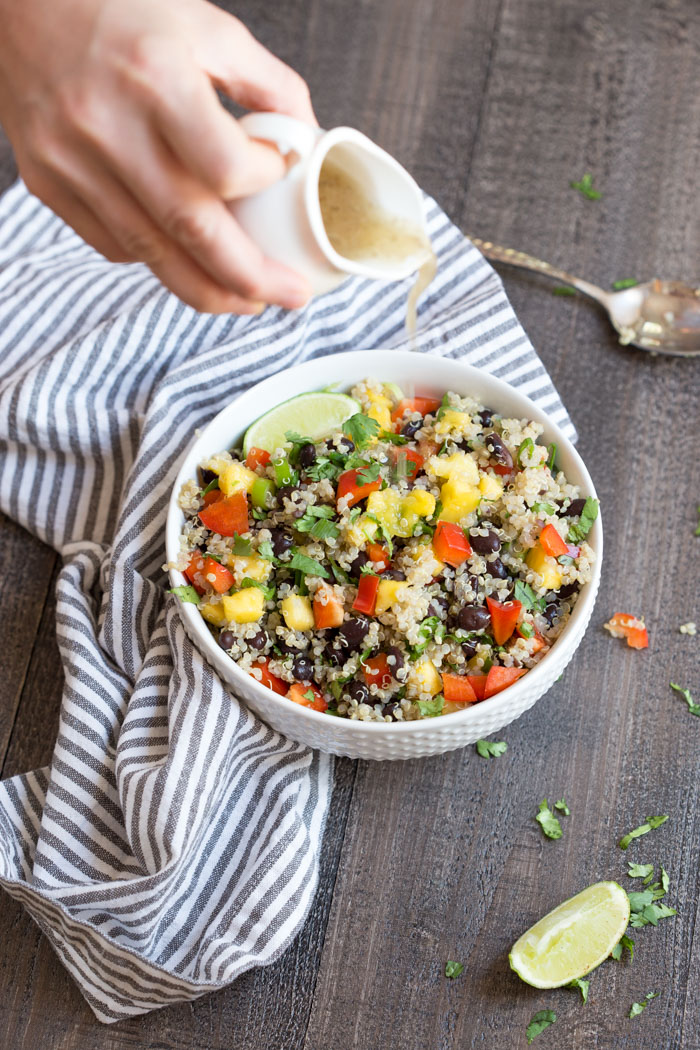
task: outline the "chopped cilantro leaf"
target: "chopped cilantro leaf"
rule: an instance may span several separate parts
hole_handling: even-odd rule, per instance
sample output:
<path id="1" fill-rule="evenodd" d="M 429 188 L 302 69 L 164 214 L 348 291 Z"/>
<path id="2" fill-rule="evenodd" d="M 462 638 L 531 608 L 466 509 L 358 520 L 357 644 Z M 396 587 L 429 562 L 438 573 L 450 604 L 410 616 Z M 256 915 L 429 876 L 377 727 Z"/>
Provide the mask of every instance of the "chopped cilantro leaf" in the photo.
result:
<path id="1" fill-rule="evenodd" d="M 690 713 L 696 716 L 700 716 L 700 704 L 694 703 L 689 689 L 681 687 L 680 685 L 670 682 L 670 688 L 679 693 L 687 703 L 689 712 Z"/>
<path id="2" fill-rule="evenodd" d="M 598 500 L 588 497 L 586 500 L 578 522 L 570 526 L 567 537 L 568 542 L 574 544 L 579 544 L 588 534 L 594 522 L 598 516 L 599 506 Z"/>
<path id="3" fill-rule="evenodd" d="M 629 1018 L 633 1018 L 641 1014 L 651 1000 L 659 996 L 660 993 L 654 992 L 649 992 L 641 1002 L 635 1002 L 633 1003 L 629 1013 Z"/>
<path id="4" fill-rule="evenodd" d="M 279 562 L 276 558 L 270 541 L 263 541 L 259 543 L 257 550 L 258 555 L 264 559 L 273 562 Z"/>
<path id="5" fill-rule="evenodd" d="M 570 814 L 570 809 L 567 804 L 563 797 L 555 803 L 555 808 L 563 813 L 564 815 L 569 816 Z"/>
<path id="6" fill-rule="evenodd" d="M 396 434 L 389 431 L 382 431 L 380 438 L 381 440 L 398 446 L 407 444 L 409 439 L 405 436 L 401 434 Z"/>
<path id="7" fill-rule="evenodd" d="M 293 547 L 293 556 L 288 564 L 290 568 L 305 575 L 319 576 L 328 579 L 330 575 L 323 565 L 314 559 L 305 555 Z"/>
<path id="8" fill-rule="evenodd" d="M 534 636 L 534 628 L 529 622 L 524 621 L 518 625 L 518 630 L 522 637 L 528 639 Z"/>
<path id="9" fill-rule="evenodd" d="M 552 1010 L 546 1009 L 538 1012 L 534 1014 L 526 1029 L 526 1034 L 528 1045 L 532 1043 L 534 1039 L 548 1027 L 556 1021 L 556 1015 Z"/>
<path id="10" fill-rule="evenodd" d="M 570 182 L 570 187 L 579 191 L 587 200 L 597 200 L 602 197 L 602 193 L 593 187 L 593 176 L 589 173 L 585 173 L 579 182 L 574 181 Z"/>
<path id="11" fill-rule="evenodd" d="M 423 717 L 433 717 L 437 716 L 441 713 L 444 706 L 444 695 L 438 694 L 429 701 L 424 701 L 418 700 L 416 703 Z"/>
<path id="12" fill-rule="evenodd" d="M 445 410 L 450 408 L 449 394 L 445 392 L 442 397 L 441 404 L 436 416 L 436 421 L 442 420 Z"/>
<path id="13" fill-rule="evenodd" d="M 176 595 L 183 603 L 191 603 L 199 606 L 200 599 L 193 585 L 180 585 L 170 589 L 169 593 Z"/>
<path id="14" fill-rule="evenodd" d="M 350 576 L 338 564 L 334 559 L 329 557 L 328 560 L 331 566 L 331 569 L 337 583 L 346 584 L 350 582 Z"/>
<path id="15" fill-rule="evenodd" d="M 556 514 L 556 508 L 548 503 L 535 502 L 532 505 L 531 509 L 537 513 L 544 513 L 550 515 Z"/>
<path id="16" fill-rule="evenodd" d="M 584 1004 L 587 1003 L 590 981 L 579 978 L 570 982 L 568 986 L 570 988 L 580 990 L 581 996 Z"/>
<path id="17" fill-rule="evenodd" d="M 668 874 L 665 869 L 661 865 L 660 872 L 661 887 L 664 893 L 668 892 L 670 882 Z"/>
<path id="18" fill-rule="evenodd" d="M 238 534 L 235 533 L 232 548 L 233 555 L 247 557 L 251 556 L 253 552 L 252 548 L 251 541 L 242 537 Z"/>
<path id="19" fill-rule="evenodd" d="M 555 840 L 562 837 L 562 830 L 559 821 L 549 808 L 546 798 L 539 804 L 539 811 L 534 818 L 540 825 L 544 834 L 549 838 Z"/>
<path id="20" fill-rule="evenodd" d="M 545 601 L 544 597 L 538 598 L 530 585 L 520 580 L 516 580 L 514 584 L 514 594 L 515 600 L 520 601 L 525 608 L 531 610 L 543 611 L 545 606 Z"/>
<path id="21" fill-rule="evenodd" d="M 264 520 L 267 516 L 267 512 L 265 509 L 257 507 L 252 507 L 252 515 L 255 520 Z"/>
<path id="22" fill-rule="evenodd" d="M 311 702 L 314 702 L 316 698 L 313 689 L 309 689 L 303 693 L 303 697 Z"/>
<path id="23" fill-rule="evenodd" d="M 552 288 L 552 292 L 554 295 L 567 297 L 570 296 L 575 296 L 577 293 L 575 288 L 567 285 L 557 285 Z"/>
<path id="24" fill-rule="evenodd" d="M 204 489 L 202 489 L 200 495 L 203 496 L 216 489 L 219 489 L 219 477 L 217 476 L 208 483 Z"/>
<path id="25" fill-rule="evenodd" d="M 367 446 L 374 438 L 378 436 L 381 430 L 380 424 L 375 420 L 362 413 L 356 413 L 344 422 L 342 428 L 345 435 L 351 439 L 357 449 L 361 449 Z"/>
<path id="26" fill-rule="evenodd" d="M 477 741 L 475 746 L 478 754 L 482 757 L 486 758 L 493 757 L 498 757 L 506 751 L 508 746 L 506 741 L 490 741 L 483 739 Z"/>
<path id="27" fill-rule="evenodd" d="M 632 878 L 646 878 L 653 874 L 654 868 L 653 864 L 636 864 L 628 861 L 628 868 L 627 875 Z"/>
<path id="28" fill-rule="evenodd" d="M 554 443 L 550 443 L 547 447 L 548 458 L 547 461 L 547 466 L 551 472 L 554 470 L 556 454 L 557 452 L 557 445 Z"/>
<path id="29" fill-rule="evenodd" d="M 375 461 L 366 465 L 356 474 L 356 483 L 359 487 L 363 487 L 374 482 L 379 479 L 380 473 L 380 463 Z"/>
<path id="30" fill-rule="evenodd" d="M 618 842 L 621 849 L 626 850 L 634 839 L 646 834 L 652 830 L 659 827 L 669 819 L 668 815 L 646 817 L 646 822 L 628 833 Z"/>
<path id="31" fill-rule="evenodd" d="M 249 577 L 244 577 L 242 580 L 240 585 L 242 589 L 256 588 L 262 591 L 266 599 L 267 600 L 274 599 L 276 592 L 276 588 L 273 586 L 267 586 L 262 582 Z"/>
<path id="32" fill-rule="evenodd" d="M 532 438 L 526 438 L 520 445 L 517 451 L 517 458 L 518 462 L 522 467 L 522 456 L 525 454 L 531 455 L 535 447 Z"/>
<path id="33" fill-rule="evenodd" d="M 445 966 L 445 976 L 448 978 L 456 978 L 463 972 L 464 966 L 460 962 L 448 960 Z"/>
<path id="34" fill-rule="evenodd" d="M 634 955 L 634 940 L 623 934 L 622 938 L 614 948 L 611 953 L 612 958 L 619 961 L 622 957 L 625 947 L 629 951 L 630 957 L 630 963 L 632 963 Z"/>
<path id="35" fill-rule="evenodd" d="M 613 282 L 611 286 L 613 290 L 618 291 L 637 286 L 639 282 L 633 278 L 622 278 L 624 279 L 619 279 Z"/>

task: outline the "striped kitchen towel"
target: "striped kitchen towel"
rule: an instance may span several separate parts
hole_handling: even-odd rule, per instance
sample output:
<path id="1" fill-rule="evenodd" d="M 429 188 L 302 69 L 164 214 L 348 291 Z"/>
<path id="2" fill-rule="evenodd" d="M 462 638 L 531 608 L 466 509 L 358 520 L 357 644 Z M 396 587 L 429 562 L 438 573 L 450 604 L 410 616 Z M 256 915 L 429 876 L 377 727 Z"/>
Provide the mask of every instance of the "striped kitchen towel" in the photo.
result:
<path id="1" fill-rule="evenodd" d="M 0 501 L 3 511 L 62 554 L 63 564 L 57 587 L 57 635 L 66 683 L 51 765 L 0 782 L 0 883 L 36 920 L 98 1017 L 108 1023 L 221 988 L 250 967 L 268 964 L 281 954 L 305 921 L 317 885 L 321 843 L 332 784 L 332 761 L 273 732 L 248 711 L 205 663 L 184 632 L 163 571 L 165 511 L 179 462 L 195 431 L 253 382 L 312 357 L 359 348 L 404 347 L 406 283 L 389 286 L 354 278 L 294 314 L 272 307 L 256 318 L 200 315 L 167 292 L 142 265 L 111 265 L 98 255 L 18 183 L 0 199 Z M 421 304 L 418 345 L 422 352 L 462 358 L 520 386 L 573 436 L 573 428 L 544 368 L 512 312 L 498 276 L 433 202 L 428 201 L 429 230 L 440 259 L 438 277 Z"/>

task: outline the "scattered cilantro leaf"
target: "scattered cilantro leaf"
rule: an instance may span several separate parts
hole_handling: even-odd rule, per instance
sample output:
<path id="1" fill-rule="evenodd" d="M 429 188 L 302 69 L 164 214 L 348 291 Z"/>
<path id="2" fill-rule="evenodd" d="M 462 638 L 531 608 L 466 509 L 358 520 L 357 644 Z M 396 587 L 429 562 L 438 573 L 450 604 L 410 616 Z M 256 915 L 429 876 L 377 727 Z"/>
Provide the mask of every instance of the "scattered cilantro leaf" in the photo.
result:
<path id="1" fill-rule="evenodd" d="M 627 873 L 630 878 L 646 878 L 653 874 L 654 868 L 653 864 L 636 864 L 628 861 L 628 869 Z"/>
<path id="2" fill-rule="evenodd" d="M 396 434 L 389 431 L 382 431 L 380 437 L 381 440 L 398 446 L 407 444 L 409 439 L 405 436 L 401 434 Z"/>
<path id="3" fill-rule="evenodd" d="M 633 278 L 624 278 L 613 281 L 611 286 L 613 290 L 618 291 L 637 286 L 639 282 Z"/>
<path id="4" fill-rule="evenodd" d="M 210 481 L 201 491 L 200 494 L 202 497 L 206 495 L 210 492 L 216 489 L 219 489 L 219 477 L 217 476 Z"/>
<path id="5" fill-rule="evenodd" d="M 570 814 L 570 809 L 567 804 L 564 798 L 562 798 L 555 803 L 555 808 L 563 813 L 564 815 L 569 816 Z"/>
<path id="6" fill-rule="evenodd" d="M 314 702 L 316 698 L 314 691 L 311 689 L 309 689 L 303 693 L 303 697 L 311 702 Z"/>
<path id="7" fill-rule="evenodd" d="M 624 933 L 618 944 L 613 949 L 611 953 L 612 958 L 619 961 L 622 957 L 625 947 L 629 951 L 631 964 L 633 962 L 635 941 L 629 937 Z"/>
<path id="8" fill-rule="evenodd" d="M 443 622 L 436 616 L 431 616 L 422 620 L 419 626 L 419 632 L 420 642 L 412 646 L 407 646 L 410 658 L 413 662 L 422 655 L 430 641 L 434 639 L 440 644 L 444 640 L 445 634 L 445 627 Z"/>
<path id="9" fill-rule="evenodd" d="M 661 865 L 660 872 L 661 887 L 664 893 L 668 892 L 670 881 L 668 874 L 665 869 Z"/>
<path id="10" fill-rule="evenodd" d="M 544 834 L 549 838 L 555 840 L 562 837 L 562 830 L 559 821 L 549 808 L 546 798 L 539 804 L 539 811 L 534 818 L 540 825 Z"/>
<path id="11" fill-rule="evenodd" d="M 314 559 L 305 555 L 293 547 L 293 556 L 288 564 L 290 568 L 305 575 L 321 576 L 328 579 L 330 575 L 323 565 Z"/>
<path id="12" fill-rule="evenodd" d="M 535 1012 L 526 1029 L 526 1034 L 528 1045 L 532 1043 L 534 1039 L 548 1027 L 556 1021 L 556 1014 L 550 1009 Z"/>
<path id="13" fill-rule="evenodd" d="M 274 599 L 276 592 L 276 588 L 273 586 L 267 586 L 262 582 L 249 577 L 244 577 L 241 582 L 240 587 L 243 589 L 256 588 L 262 591 L 266 600 Z"/>
<path id="14" fill-rule="evenodd" d="M 460 962 L 448 960 L 445 966 L 445 976 L 448 978 L 456 978 L 463 972 L 464 966 Z"/>
<path id="15" fill-rule="evenodd" d="M 436 416 L 436 420 L 438 421 L 442 419 L 444 415 L 445 411 L 451 407 L 448 394 L 449 393 L 445 392 L 442 397 L 441 404 Z"/>
<path id="16" fill-rule="evenodd" d="M 548 458 L 547 461 L 547 466 L 551 472 L 554 470 L 556 454 L 557 452 L 557 445 L 554 443 L 550 443 L 547 447 Z"/>
<path id="17" fill-rule="evenodd" d="M 584 1004 L 587 1002 L 590 983 L 591 982 L 581 978 L 575 979 L 569 983 L 568 987 L 570 988 L 579 990 Z"/>
<path id="18" fill-rule="evenodd" d="M 250 540 L 242 538 L 239 534 L 235 534 L 233 540 L 232 551 L 233 555 L 237 556 L 250 557 L 253 553 L 252 546 Z"/>
<path id="19" fill-rule="evenodd" d="M 416 703 L 423 717 L 434 717 L 440 714 L 444 706 L 444 698 L 443 694 L 438 694 L 429 701 L 424 701 L 418 700 Z"/>
<path id="20" fill-rule="evenodd" d="M 514 596 L 515 600 L 520 601 L 525 608 L 529 610 L 536 610 L 542 612 L 545 606 L 545 601 L 544 597 L 538 598 L 530 585 L 520 580 L 516 580 L 514 584 Z"/>
<path id="21" fill-rule="evenodd" d="M 345 468 L 345 458 L 341 453 L 331 452 L 326 455 L 317 456 L 316 461 L 309 467 L 304 469 L 306 473 L 313 481 L 319 481 L 325 479 L 336 481 Z"/>
<path id="22" fill-rule="evenodd" d="M 528 639 L 534 636 L 534 628 L 531 624 L 526 621 L 524 621 L 518 625 L 518 630 L 521 636 Z"/>
<path id="23" fill-rule="evenodd" d="M 572 544 L 579 544 L 588 534 L 594 522 L 598 516 L 599 508 L 599 501 L 589 496 L 586 500 L 578 522 L 571 525 L 567 535 L 567 541 Z"/>
<path id="24" fill-rule="evenodd" d="M 559 296 L 573 296 L 577 294 L 576 289 L 570 286 L 566 285 L 557 285 L 552 288 L 552 294 Z"/>
<path id="25" fill-rule="evenodd" d="M 169 590 L 169 592 L 175 595 L 184 603 L 191 603 L 199 606 L 200 600 L 196 590 L 193 585 L 179 585 Z"/>
<path id="26" fill-rule="evenodd" d="M 570 182 L 570 187 L 577 190 L 588 200 L 596 200 L 601 199 L 602 193 L 593 187 L 593 176 L 589 173 L 585 173 L 578 182 L 574 181 Z"/>
<path id="27" fill-rule="evenodd" d="M 629 1013 L 629 1018 L 633 1018 L 641 1014 L 651 1000 L 659 996 L 660 993 L 654 992 L 649 992 L 641 1002 L 635 1002 L 633 1003 Z"/>
<path id="28" fill-rule="evenodd" d="M 642 913 L 645 907 L 652 903 L 654 899 L 653 890 L 647 889 L 640 891 L 633 891 L 628 894 L 630 905 L 631 913 Z"/>
<path id="29" fill-rule="evenodd" d="M 636 928 L 640 928 L 650 924 L 656 927 L 660 919 L 673 917 L 677 914 L 677 910 L 665 904 L 649 903 L 643 907 L 640 911 L 633 911 L 630 920 L 630 926 Z"/>
<path id="30" fill-rule="evenodd" d="M 508 744 L 504 741 L 489 741 L 484 739 L 480 739 L 476 743 L 475 747 L 479 755 L 485 758 L 494 757 L 498 757 L 507 751 Z"/>
<path id="31" fill-rule="evenodd" d="M 266 560 L 276 563 L 279 561 L 274 554 L 274 550 L 270 541 L 263 541 L 258 544 L 257 552 L 259 556 Z"/>
<path id="32" fill-rule="evenodd" d="M 267 510 L 257 507 L 252 507 L 252 515 L 254 519 L 259 521 L 264 520 L 267 516 Z"/>
<path id="33" fill-rule="evenodd" d="M 356 413 L 347 419 L 343 424 L 342 428 L 345 435 L 351 439 L 357 449 L 361 449 L 367 446 L 374 438 L 378 436 L 381 430 L 380 424 L 375 420 L 363 413 Z"/>
<path id="34" fill-rule="evenodd" d="M 329 557 L 328 560 L 330 564 L 333 575 L 337 583 L 342 584 L 346 584 L 350 582 L 350 575 L 342 569 L 334 559 Z"/>
<path id="35" fill-rule="evenodd" d="M 694 703 L 689 689 L 682 687 L 676 683 L 670 682 L 670 688 L 679 693 L 687 703 L 689 712 L 690 713 L 696 716 L 700 716 L 700 704 Z"/>
<path id="36" fill-rule="evenodd" d="M 556 508 L 548 503 L 535 502 L 532 505 L 531 509 L 537 513 L 544 513 L 550 515 L 556 514 Z"/>
<path id="37" fill-rule="evenodd" d="M 652 830 L 659 827 L 669 819 L 668 815 L 646 817 L 646 822 L 628 833 L 618 842 L 621 849 L 626 850 L 632 841 L 637 838 L 648 833 Z"/>
<path id="38" fill-rule="evenodd" d="M 364 487 L 378 480 L 380 475 L 380 466 L 379 462 L 375 461 L 366 465 L 356 474 L 356 484 L 360 487 Z"/>
<path id="39" fill-rule="evenodd" d="M 524 453 L 531 454 L 535 447 L 532 438 L 526 438 L 519 446 L 517 452 L 517 458 L 518 462 L 522 467 L 522 457 Z"/>

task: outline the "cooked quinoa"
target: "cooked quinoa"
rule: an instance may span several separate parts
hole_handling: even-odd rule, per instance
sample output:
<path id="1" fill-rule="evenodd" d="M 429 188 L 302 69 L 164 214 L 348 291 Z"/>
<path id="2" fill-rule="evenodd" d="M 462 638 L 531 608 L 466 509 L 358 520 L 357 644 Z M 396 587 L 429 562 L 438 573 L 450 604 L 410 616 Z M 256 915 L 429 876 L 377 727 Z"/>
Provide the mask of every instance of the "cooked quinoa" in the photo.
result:
<path id="1" fill-rule="evenodd" d="M 336 431 L 318 442 L 290 432 L 281 448 L 221 451 L 201 464 L 198 478 L 184 484 L 178 499 L 186 517 L 177 567 L 191 583 L 176 590 L 184 600 L 196 601 L 217 642 L 242 669 L 291 700 L 335 716 L 366 721 L 396 722 L 447 714 L 504 689 L 543 658 L 565 626 L 582 587 L 590 580 L 594 554 L 586 539 L 598 507 L 556 469 L 556 449 L 538 443 L 543 428 L 534 421 L 502 417 L 474 399 L 447 392 L 442 399 L 402 396 L 394 385 L 367 378 L 351 390 L 359 410 Z"/>

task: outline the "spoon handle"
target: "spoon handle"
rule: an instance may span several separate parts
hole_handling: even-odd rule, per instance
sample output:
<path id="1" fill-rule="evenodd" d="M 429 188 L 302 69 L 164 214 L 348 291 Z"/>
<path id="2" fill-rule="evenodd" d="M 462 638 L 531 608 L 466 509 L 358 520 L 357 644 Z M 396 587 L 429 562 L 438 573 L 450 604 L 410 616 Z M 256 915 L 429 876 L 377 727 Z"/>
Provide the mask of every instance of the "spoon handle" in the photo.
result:
<path id="1" fill-rule="evenodd" d="M 551 279 L 557 280 L 574 287 L 607 306 L 609 296 L 604 290 L 563 270 L 556 268 L 544 261 L 517 250 L 496 245 L 489 241 L 485 241 L 468 234 L 469 239 L 488 259 L 539 273 Z"/>

